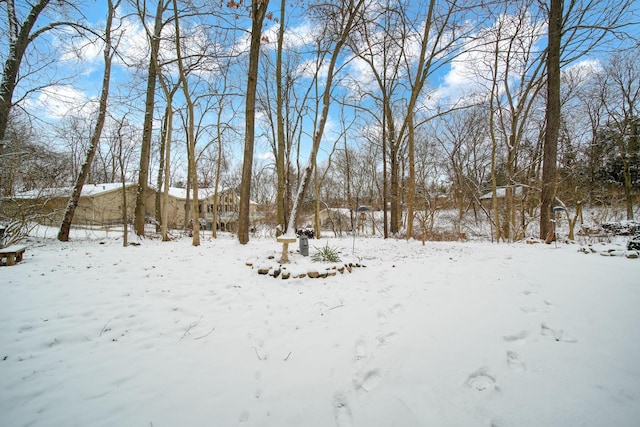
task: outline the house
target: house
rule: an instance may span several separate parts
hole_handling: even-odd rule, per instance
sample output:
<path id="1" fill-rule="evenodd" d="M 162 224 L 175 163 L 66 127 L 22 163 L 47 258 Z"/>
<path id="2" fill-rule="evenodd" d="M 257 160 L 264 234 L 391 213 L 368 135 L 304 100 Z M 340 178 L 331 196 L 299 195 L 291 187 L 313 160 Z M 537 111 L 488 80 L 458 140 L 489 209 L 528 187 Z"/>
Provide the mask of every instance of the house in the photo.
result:
<path id="1" fill-rule="evenodd" d="M 193 195 L 193 191 L 187 192 L 186 188 L 169 187 L 167 204 L 166 209 L 168 210 L 167 217 L 168 228 L 173 229 L 179 229 L 184 228 L 192 218 L 191 210 Z M 200 188 L 198 191 L 198 214 L 199 218 L 204 219 L 206 210 L 213 204 L 214 196 L 214 191 L 210 188 Z"/>
<path id="2" fill-rule="evenodd" d="M 217 215 L 215 215 L 216 230 L 235 232 L 237 229 L 240 196 L 234 189 L 228 188 L 218 191 Z M 192 191 L 187 198 L 187 189 L 172 187 L 169 188 L 168 209 L 168 224 L 169 228 L 185 228 L 185 218 L 187 218 L 187 225 L 191 218 Z M 212 230 L 214 221 L 214 210 L 215 192 L 213 188 L 202 188 L 198 190 L 198 217 L 200 218 L 201 226 L 208 230 Z M 257 207 L 257 203 L 250 201 L 250 220 L 253 224 L 258 218 Z"/>
<path id="3" fill-rule="evenodd" d="M 72 186 L 28 191 L 3 199 L 0 208 L 2 216 L 9 218 L 23 218 L 28 217 L 42 224 L 56 226 L 61 224 L 69 199 L 73 190 Z M 74 214 L 73 226 L 109 227 L 122 224 L 123 216 L 122 183 L 104 183 L 102 184 L 88 184 L 83 187 L 77 208 Z M 167 211 L 167 220 L 169 229 L 181 229 L 188 225 L 191 218 L 192 193 L 183 188 L 170 187 L 168 192 Z M 236 231 L 239 207 L 239 195 L 234 189 L 223 189 L 218 194 L 217 214 L 215 220 L 217 229 L 225 231 Z M 198 215 L 202 227 L 211 230 L 213 226 L 215 193 L 213 188 L 200 188 L 198 192 Z M 137 183 L 125 183 L 127 215 L 130 222 L 134 216 L 137 188 Z M 149 188 L 145 200 L 145 214 L 149 221 L 154 221 L 156 190 Z M 258 220 L 257 203 L 250 202 L 250 220 L 253 224 Z"/>
<path id="4" fill-rule="evenodd" d="M 521 199 L 523 195 L 523 186 L 513 186 L 505 187 L 507 186 L 496 187 L 496 196 L 499 201 L 505 199 L 507 194 L 507 190 L 509 189 L 513 191 L 513 196 L 517 199 Z M 486 203 L 487 199 L 489 201 L 489 205 L 493 197 L 493 192 L 491 191 L 482 195 L 479 199 L 482 203 Z"/>
<path id="5" fill-rule="evenodd" d="M 83 186 L 80 198 L 74 214 L 72 224 L 77 225 L 107 227 L 122 224 L 123 216 L 123 203 L 126 199 L 127 215 L 130 220 L 134 215 L 137 187 L 137 183 L 124 183 L 124 189 L 125 199 L 123 199 L 123 183 L 104 183 L 102 184 L 87 184 Z M 60 226 L 69 200 L 73 191 L 73 187 L 63 187 L 59 188 L 47 188 L 22 192 L 2 200 L 2 214 L 8 217 L 32 217 L 37 221 L 46 225 Z M 147 216 L 153 217 L 154 196 L 155 192 L 150 191 L 145 203 Z"/>

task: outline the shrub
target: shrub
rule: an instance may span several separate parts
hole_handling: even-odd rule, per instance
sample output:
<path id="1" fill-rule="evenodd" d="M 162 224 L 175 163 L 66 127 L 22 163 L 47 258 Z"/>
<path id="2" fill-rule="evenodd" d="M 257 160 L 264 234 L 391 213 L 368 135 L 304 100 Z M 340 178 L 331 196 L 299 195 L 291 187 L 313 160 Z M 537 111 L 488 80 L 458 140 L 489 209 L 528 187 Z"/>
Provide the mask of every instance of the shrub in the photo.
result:
<path id="1" fill-rule="evenodd" d="M 315 262 L 329 262 L 336 263 L 341 261 L 338 249 L 336 248 L 329 247 L 327 243 L 324 247 L 320 248 L 314 248 L 318 251 L 312 255 L 311 260 Z"/>

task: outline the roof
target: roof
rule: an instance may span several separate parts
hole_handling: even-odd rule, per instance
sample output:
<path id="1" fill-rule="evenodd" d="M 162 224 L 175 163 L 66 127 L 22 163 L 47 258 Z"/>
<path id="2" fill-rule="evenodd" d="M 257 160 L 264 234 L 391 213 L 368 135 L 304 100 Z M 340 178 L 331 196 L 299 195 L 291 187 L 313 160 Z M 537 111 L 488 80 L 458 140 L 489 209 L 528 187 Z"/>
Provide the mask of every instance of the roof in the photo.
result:
<path id="1" fill-rule="evenodd" d="M 16 193 L 12 198 L 21 199 L 31 199 L 54 198 L 66 198 L 70 197 L 73 191 L 73 187 L 70 186 L 66 187 L 58 187 L 39 189 Z M 85 184 L 82 189 L 81 196 L 88 197 L 92 197 L 122 189 L 122 183 L 102 183 L 100 184 Z M 138 184 L 130 182 L 124 184 L 127 187 L 133 186 Z"/>
<path id="2" fill-rule="evenodd" d="M 169 187 L 169 196 L 173 197 L 180 200 L 187 200 L 187 188 Z M 214 188 L 198 188 L 198 198 L 203 199 L 214 196 Z M 188 194 L 191 199 L 193 192 L 192 189 Z"/>
<path id="3" fill-rule="evenodd" d="M 497 187 L 496 190 L 496 197 L 499 198 L 505 198 L 506 196 L 506 188 L 508 187 Z M 480 200 L 488 200 L 492 199 L 493 195 L 492 191 L 485 194 L 480 197 Z M 521 190 L 523 190 L 522 186 L 515 186 L 515 196 L 521 196 L 523 191 Z"/>
<path id="4" fill-rule="evenodd" d="M 173 187 L 169 187 L 169 195 L 179 200 L 187 200 L 187 190 L 184 188 Z M 205 199 L 211 197 L 213 197 L 215 190 L 214 188 L 199 188 L 198 191 L 199 200 Z M 223 194 L 228 192 L 232 192 L 238 196 L 236 191 L 231 188 L 227 188 L 219 190 L 218 195 Z M 258 203 L 250 199 L 250 204 L 254 205 L 258 205 Z M 193 193 L 190 191 L 190 195 Z"/>

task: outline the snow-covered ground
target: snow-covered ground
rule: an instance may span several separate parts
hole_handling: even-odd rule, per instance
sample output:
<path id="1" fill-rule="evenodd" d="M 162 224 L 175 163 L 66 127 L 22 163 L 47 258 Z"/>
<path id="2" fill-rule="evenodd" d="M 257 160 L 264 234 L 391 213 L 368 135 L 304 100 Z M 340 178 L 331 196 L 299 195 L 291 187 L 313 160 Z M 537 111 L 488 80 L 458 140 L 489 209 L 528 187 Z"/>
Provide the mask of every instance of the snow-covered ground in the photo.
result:
<path id="1" fill-rule="evenodd" d="M 207 238 L 196 248 L 186 239 L 165 243 L 152 239 L 124 248 L 115 234 L 60 243 L 50 238 L 31 238 L 23 261 L 13 267 L 0 267 L 0 426 L 341 426 L 518 426 L 640 426 L 640 260 L 597 254 L 578 251 L 579 245 L 555 244 L 426 243 L 368 238 L 310 241 L 311 252 L 324 245 L 340 248 L 345 259 L 359 259 L 366 267 L 323 279 L 283 279 L 258 274 L 245 261 L 279 256 L 280 246 L 272 239 L 255 239 L 242 247 L 230 235 L 214 240 Z M 293 266 L 302 270 L 309 260 L 292 253 Z"/>

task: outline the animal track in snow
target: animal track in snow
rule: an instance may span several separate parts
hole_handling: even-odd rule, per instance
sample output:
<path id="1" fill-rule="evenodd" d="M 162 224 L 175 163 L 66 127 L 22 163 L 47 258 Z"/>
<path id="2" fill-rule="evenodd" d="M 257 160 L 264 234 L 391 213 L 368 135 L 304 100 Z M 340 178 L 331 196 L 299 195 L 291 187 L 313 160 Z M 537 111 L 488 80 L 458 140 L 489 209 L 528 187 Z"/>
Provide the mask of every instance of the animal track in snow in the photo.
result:
<path id="1" fill-rule="evenodd" d="M 336 427 L 352 427 L 352 418 L 350 409 L 344 396 L 340 394 L 335 394 L 333 402 L 334 410 L 334 414 L 336 422 Z"/>
<path id="2" fill-rule="evenodd" d="M 497 385 L 494 377 L 488 374 L 485 368 L 481 368 L 469 375 L 465 384 L 472 389 L 481 392 L 490 392 L 499 389 Z"/>
<path id="3" fill-rule="evenodd" d="M 239 423 L 244 423 L 249 420 L 250 415 L 248 411 L 243 411 L 239 418 Z"/>
<path id="4" fill-rule="evenodd" d="M 402 304 L 396 303 L 398 304 L 394 304 L 389 310 L 392 314 L 399 310 L 403 308 Z"/>
<path id="5" fill-rule="evenodd" d="M 513 335 L 503 336 L 503 340 L 507 342 L 520 342 L 525 340 L 528 335 L 528 331 L 524 330 L 519 333 L 515 335 Z"/>
<path id="6" fill-rule="evenodd" d="M 576 343 L 577 339 L 571 336 L 561 329 L 554 329 L 550 327 L 543 322 L 541 325 L 541 335 L 552 338 L 557 342 Z"/>
<path id="7" fill-rule="evenodd" d="M 373 370 L 366 373 L 363 377 L 361 381 L 355 381 L 356 390 L 360 391 L 361 390 L 365 392 L 369 392 L 378 386 L 381 376 L 379 370 Z"/>
<path id="8" fill-rule="evenodd" d="M 512 351 L 507 351 L 506 355 L 508 367 L 519 372 L 525 370 L 525 366 L 524 362 L 520 359 L 518 354 Z"/>
<path id="9" fill-rule="evenodd" d="M 255 376 L 256 384 L 256 389 L 254 393 L 254 397 L 257 399 L 258 399 L 262 396 L 261 377 L 262 377 L 260 372 L 256 372 L 254 378 Z"/>
<path id="10" fill-rule="evenodd" d="M 397 334 L 392 332 L 393 333 L 381 334 L 376 337 L 378 342 L 378 346 L 380 347 L 384 346 L 390 342 L 391 342 L 396 338 Z"/>
<path id="11" fill-rule="evenodd" d="M 378 320 L 380 325 L 383 326 L 387 324 L 387 318 L 384 313 L 380 311 L 377 316 L 378 316 Z"/>

